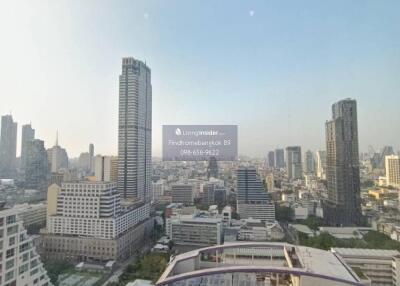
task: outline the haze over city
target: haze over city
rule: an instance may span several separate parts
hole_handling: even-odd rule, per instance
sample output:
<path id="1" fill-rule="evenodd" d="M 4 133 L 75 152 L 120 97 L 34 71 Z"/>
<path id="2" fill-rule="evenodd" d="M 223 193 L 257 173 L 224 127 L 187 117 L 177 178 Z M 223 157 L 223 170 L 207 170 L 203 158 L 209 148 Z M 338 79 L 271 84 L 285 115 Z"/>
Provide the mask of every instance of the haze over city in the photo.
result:
<path id="1" fill-rule="evenodd" d="M 153 156 L 161 156 L 161 125 L 166 124 L 237 124 L 239 128 L 239 154 L 265 156 L 268 150 L 289 145 L 301 145 L 304 150 L 325 148 L 324 123 L 331 118 L 331 104 L 348 96 L 357 100 L 360 150 L 365 152 L 370 144 L 376 148 L 389 144 L 399 150 L 400 132 L 398 107 L 400 103 L 400 56 L 399 51 L 400 35 L 399 1 L 386 1 L 384 6 L 377 1 L 240 1 L 20 1 L 5 1 L 0 4 L 0 31 L 2 38 L 0 49 L 0 114 L 11 114 L 20 125 L 30 123 L 49 148 L 54 144 L 58 129 L 60 144 L 68 150 L 70 157 L 77 157 L 89 143 L 96 143 L 96 153 L 117 154 L 118 77 L 121 72 L 121 57 L 133 56 L 144 61 L 151 67 L 153 92 Z"/>

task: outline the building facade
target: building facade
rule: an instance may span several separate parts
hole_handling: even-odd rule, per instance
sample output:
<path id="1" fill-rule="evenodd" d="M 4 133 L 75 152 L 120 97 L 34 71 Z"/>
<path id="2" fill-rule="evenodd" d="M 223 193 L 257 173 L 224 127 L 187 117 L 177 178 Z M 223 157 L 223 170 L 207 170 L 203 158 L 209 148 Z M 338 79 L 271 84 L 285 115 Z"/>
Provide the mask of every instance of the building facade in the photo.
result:
<path id="1" fill-rule="evenodd" d="M 263 186 L 261 180 L 257 176 L 256 169 L 252 167 L 240 167 L 237 171 L 237 211 L 242 219 L 250 218 L 259 219 L 265 221 L 275 221 L 275 207 L 268 197 L 268 195 Z"/>
<path id="2" fill-rule="evenodd" d="M 168 218 L 166 224 L 166 232 L 170 239 L 173 240 L 174 244 L 180 245 L 197 246 L 201 247 L 202 246 L 217 245 L 222 244 L 223 232 L 223 224 L 221 219 L 213 218 L 203 218 L 187 216 L 178 216 L 176 217 Z"/>
<path id="3" fill-rule="evenodd" d="M 27 188 L 34 189 L 46 192 L 48 185 L 50 174 L 49 169 L 49 165 L 48 161 L 47 152 L 44 146 L 44 141 L 38 139 L 34 139 L 26 143 L 26 157 L 24 173 L 24 186 Z"/>
<path id="4" fill-rule="evenodd" d="M 326 178 L 326 151 L 325 151 L 320 150 L 316 152 L 316 174 L 319 179 L 325 180 Z"/>
<path id="5" fill-rule="evenodd" d="M 17 286 L 21 285 L 34 286 L 48 286 L 52 285 L 46 271 L 43 266 L 40 257 L 36 251 L 31 237 L 28 236 L 21 219 L 18 214 L 19 213 L 18 209 L 2 209 L 0 212 L 0 242 L 2 255 L 0 255 L 0 286 Z"/>
<path id="6" fill-rule="evenodd" d="M 31 126 L 31 124 L 27 124 L 22 126 L 22 130 L 21 149 L 21 157 L 20 168 L 23 172 L 24 171 L 26 167 L 27 153 L 28 143 L 34 139 L 35 137 L 35 131 Z"/>
<path id="7" fill-rule="evenodd" d="M 116 158 L 112 156 L 108 156 L 96 155 L 94 159 L 94 173 L 96 181 L 116 182 L 117 177 L 115 175 L 115 170 L 113 175 L 113 162 L 116 162 Z"/>
<path id="8" fill-rule="evenodd" d="M 305 153 L 304 168 L 304 172 L 307 174 L 314 174 L 315 172 L 315 165 L 314 156 L 312 152 L 310 151 L 306 151 Z"/>
<path id="9" fill-rule="evenodd" d="M 398 272 L 400 265 L 400 253 L 396 250 L 367 249 L 353 248 L 332 248 L 332 252 L 340 255 L 348 265 L 370 279 L 373 286 L 377 285 L 382 286 L 400 286 L 400 280 L 398 276 Z"/>
<path id="10" fill-rule="evenodd" d="M 120 195 L 116 189 L 116 183 L 96 182 L 73 182 L 69 183 L 63 183 L 61 189 L 56 185 L 49 186 L 48 203 L 47 232 L 44 236 L 45 257 L 51 259 L 58 259 L 64 256 L 70 261 L 93 261 L 122 260 L 131 256 L 143 242 L 145 233 L 148 232 L 150 209 L 148 204 L 135 205 L 130 202 L 121 202 Z"/>
<path id="11" fill-rule="evenodd" d="M 385 169 L 386 173 L 387 185 L 390 185 L 394 187 L 400 187 L 400 156 L 394 155 L 390 155 L 385 157 Z"/>
<path id="12" fill-rule="evenodd" d="M 193 204 L 194 196 L 194 185 L 190 184 L 187 184 L 181 183 L 179 184 L 175 184 L 171 185 L 172 201 L 172 203 L 181 203 L 186 204 L 188 205 Z"/>
<path id="13" fill-rule="evenodd" d="M 267 161 L 269 169 L 270 168 L 275 168 L 275 152 L 273 151 L 269 151 L 271 152 L 268 152 Z"/>
<path id="14" fill-rule="evenodd" d="M 281 169 L 285 167 L 284 150 L 285 149 L 276 149 L 275 152 L 275 164 L 276 168 L 277 168 Z"/>
<path id="15" fill-rule="evenodd" d="M 1 124 L 0 147 L 0 178 L 14 178 L 16 174 L 16 159 L 17 137 L 17 123 L 13 121 L 12 115 L 6 115 L 1 117 Z"/>
<path id="16" fill-rule="evenodd" d="M 302 178 L 302 162 L 301 147 L 299 146 L 291 146 L 286 148 L 286 166 L 287 176 L 289 180 L 294 180 Z"/>
<path id="17" fill-rule="evenodd" d="M 361 216 L 360 179 L 358 141 L 357 106 L 356 101 L 351 99 L 345 99 L 332 105 L 332 120 L 326 122 L 326 139 L 327 161 L 326 173 L 327 179 L 328 198 L 325 203 L 324 212 L 324 216 L 328 224 L 335 225 L 356 225 L 360 224 Z"/>
<path id="18" fill-rule="evenodd" d="M 122 58 L 122 72 L 119 78 L 119 122 L 118 145 L 118 191 L 125 197 L 132 197 L 139 201 L 145 202 L 149 202 L 149 193 L 150 195 L 152 169 L 151 165 L 152 115 L 152 96 L 151 73 L 150 68 L 144 63 L 133 58 Z"/>

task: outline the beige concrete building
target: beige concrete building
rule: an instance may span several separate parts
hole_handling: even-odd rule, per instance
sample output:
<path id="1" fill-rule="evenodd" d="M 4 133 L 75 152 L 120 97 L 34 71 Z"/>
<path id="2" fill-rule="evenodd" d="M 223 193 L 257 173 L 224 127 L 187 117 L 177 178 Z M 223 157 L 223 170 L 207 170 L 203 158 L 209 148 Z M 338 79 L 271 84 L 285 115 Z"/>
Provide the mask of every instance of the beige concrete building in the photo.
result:
<path id="1" fill-rule="evenodd" d="M 385 163 L 386 177 L 387 181 L 386 184 L 389 185 L 396 187 L 400 187 L 400 156 L 395 155 L 385 156 Z"/>
<path id="2" fill-rule="evenodd" d="M 121 202 L 120 195 L 116 190 L 116 183 L 96 182 L 72 182 L 70 183 L 63 183 L 61 189 L 56 185 L 50 186 L 48 192 L 48 207 L 47 228 L 43 236 L 44 257 L 48 259 L 65 259 L 71 261 L 87 261 L 102 262 L 110 260 L 123 260 L 131 256 L 143 243 L 145 234 L 152 230 L 153 224 L 149 218 L 150 208 L 148 204 L 142 205 L 135 205 L 130 202 Z"/>

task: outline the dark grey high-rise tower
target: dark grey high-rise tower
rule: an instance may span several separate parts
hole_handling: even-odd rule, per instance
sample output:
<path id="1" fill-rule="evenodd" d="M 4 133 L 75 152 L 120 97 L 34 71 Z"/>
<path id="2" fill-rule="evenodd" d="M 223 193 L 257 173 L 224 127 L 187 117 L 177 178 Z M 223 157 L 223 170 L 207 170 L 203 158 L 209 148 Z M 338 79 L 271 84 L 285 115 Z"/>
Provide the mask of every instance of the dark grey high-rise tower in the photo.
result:
<path id="1" fill-rule="evenodd" d="M 275 153 L 274 151 L 270 151 L 269 153 L 268 151 L 268 167 L 271 168 L 275 168 Z"/>
<path id="2" fill-rule="evenodd" d="M 207 177 L 209 178 L 213 177 L 214 178 L 218 178 L 219 172 L 218 167 L 218 163 L 215 157 L 210 157 L 208 162 L 207 173 Z"/>
<path id="3" fill-rule="evenodd" d="M 284 152 L 284 150 L 282 149 L 276 149 L 275 152 L 275 166 L 280 169 L 285 167 Z"/>
<path id="4" fill-rule="evenodd" d="M 94 173 L 94 146 L 91 142 L 89 145 L 89 169 L 90 173 Z"/>
<path id="5" fill-rule="evenodd" d="M 152 97 L 151 70 L 146 64 L 133 58 L 123 58 L 122 63 L 122 72 L 119 78 L 119 123 L 118 146 L 118 179 L 117 186 L 118 190 L 125 198 L 128 197 L 136 198 L 139 202 L 148 202 L 150 193 L 152 168 L 151 166 L 152 128 Z"/>
<path id="6" fill-rule="evenodd" d="M 27 124 L 22 126 L 22 131 L 21 150 L 21 157 L 20 168 L 23 172 L 24 171 L 26 167 L 27 153 L 28 143 L 34 139 L 35 137 L 35 131 L 31 126 L 31 124 Z"/>
<path id="7" fill-rule="evenodd" d="M 48 186 L 49 172 L 49 164 L 46 150 L 44 146 L 44 141 L 36 139 L 28 142 L 26 146 L 26 158 L 25 175 L 24 173 L 25 181 L 25 187 L 39 190 L 46 191 Z"/>
<path id="8" fill-rule="evenodd" d="M 357 110 L 356 100 L 346 99 L 332 105 L 332 120 L 326 122 L 326 149 L 327 153 L 326 164 L 326 172 L 328 192 L 328 199 L 324 205 L 324 216 L 329 224 L 334 225 L 356 225 L 360 223 L 361 217 L 360 192 L 360 181 L 359 164 L 358 141 Z"/>
<path id="9" fill-rule="evenodd" d="M 14 178 L 16 174 L 16 158 L 17 136 L 17 123 L 13 121 L 12 115 L 6 115 L 1 117 L 1 126 L 0 149 L 0 177 L 7 178 Z"/>

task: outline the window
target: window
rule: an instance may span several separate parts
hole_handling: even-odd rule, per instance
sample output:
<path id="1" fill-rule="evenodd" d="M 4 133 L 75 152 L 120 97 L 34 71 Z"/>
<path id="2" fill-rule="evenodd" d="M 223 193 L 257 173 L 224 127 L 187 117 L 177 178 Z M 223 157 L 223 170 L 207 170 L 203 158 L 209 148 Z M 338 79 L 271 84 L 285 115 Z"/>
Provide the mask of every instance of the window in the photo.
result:
<path id="1" fill-rule="evenodd" d="M 8 260 L 6 263 L 6 270 L 10 270 L 9 269 L 14 267 L 14 259 L 10 259 L 12 260 Z"/>
<path id="2" fill-rule="evenodd" d="M 10 237 L 9 240 L 9 246 L 13 246 L 14 245 L 16 241 L 16 237 L 14 236 L 12 237 Z"/>
<path id="3" fill-rule="evenodd" d="M 6 258 L 10 258 L 14 256 L 14 248 L 10 249 L 8 249 L 6 253 Z"/>
<path id="4" fill-rule="evenodd" d="M 11 224 L 16 222 L 16 215 L 10 215 L 12 216 L 7 216 L 6 221 L 7 219 L 7 224 Z"/>

